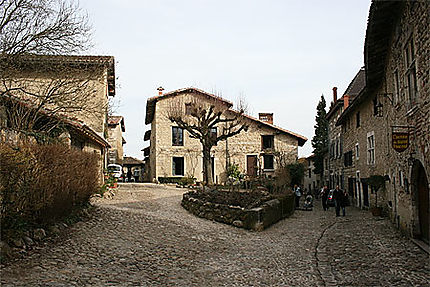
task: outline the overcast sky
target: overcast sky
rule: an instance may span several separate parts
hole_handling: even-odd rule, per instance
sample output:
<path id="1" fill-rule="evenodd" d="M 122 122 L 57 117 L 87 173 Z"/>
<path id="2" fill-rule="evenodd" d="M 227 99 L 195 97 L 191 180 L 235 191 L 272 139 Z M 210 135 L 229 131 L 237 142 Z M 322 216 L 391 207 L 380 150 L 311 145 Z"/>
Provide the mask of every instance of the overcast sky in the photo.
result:
<path id="1" fill-rule="evenodd" d="M 251 115 L 257 116 L 259 112 L 274 112 L 274 124 L 307 137 L 308 141 L 299 151 L 299 157 L 312 154 L 311 140 L 314 134 L 316 107 L 321 95 L 325 96 L 328 106 L 332 100 L 332 87 L 337 86 L 339 97 L 343 94 L 348 85 L 363 64 L 364 41 L 370 0 L 279 0 L 249 1 L 231 0 L 80 0 L 80 6 L 87 11 L 94 30 L 94 47 L 89 53 L 95 55 L 110 55 L 115 57 L 117 82 L 116 98 L 120 103 L 117 113 L 125 117 L 125 155 L 143 159 L 142 149 L 150 144 L 143 141 L 144 132 L 151 127 L 144 124 L 146 100 L 157 94 L 156 88 L 162 86 L 167 91 L 193 86 L 209 92 L 215 92 L 228 100 L 235 102 L 242 96 L 249 105 Z"/>

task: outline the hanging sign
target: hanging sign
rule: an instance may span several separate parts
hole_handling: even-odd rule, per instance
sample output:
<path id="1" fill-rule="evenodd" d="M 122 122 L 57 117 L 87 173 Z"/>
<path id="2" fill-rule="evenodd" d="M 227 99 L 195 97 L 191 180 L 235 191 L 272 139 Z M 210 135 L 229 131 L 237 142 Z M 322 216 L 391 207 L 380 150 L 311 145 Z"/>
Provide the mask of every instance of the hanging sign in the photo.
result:
<path id="1" fill-rule="evenodd" d="M 406 150 L 409 146 L 409 132 L 394 132 L 393 130 L 392 135 L 392 148 L 398 152 L 402 152 Z"/>

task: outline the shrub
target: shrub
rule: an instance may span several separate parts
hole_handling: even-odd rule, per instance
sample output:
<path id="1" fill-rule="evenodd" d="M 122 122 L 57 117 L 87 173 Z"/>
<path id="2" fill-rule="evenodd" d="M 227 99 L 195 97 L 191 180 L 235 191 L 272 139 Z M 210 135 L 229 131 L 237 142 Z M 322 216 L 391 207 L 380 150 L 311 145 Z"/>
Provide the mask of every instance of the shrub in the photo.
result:
<path id="1" fill-rule="evenodd" d="M 2 228 L 14 228 L 23 222 L 36 223 L 49 223 L 69 214 L 75 206 L 87 203 L 91 195 L 99 191 L 99 181 L 98 162 L 96 154 L 85 153 L 63 145 L 55 144 L 50 145 L 22 144 L 14 146 L 0 142 L 0 186 L 1 224 Z"/>

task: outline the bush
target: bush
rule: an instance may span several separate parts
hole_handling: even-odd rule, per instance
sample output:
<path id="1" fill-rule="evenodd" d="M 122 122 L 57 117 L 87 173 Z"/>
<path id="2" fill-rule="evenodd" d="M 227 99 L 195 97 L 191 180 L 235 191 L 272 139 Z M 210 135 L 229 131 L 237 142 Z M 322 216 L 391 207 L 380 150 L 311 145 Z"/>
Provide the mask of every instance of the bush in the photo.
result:
<path id="1" fill-rule="evenodd" d="M 158 182 L 161 184 L 179 184 L 183 178 L 184 177 L 158 177 Z"/>
<path id="2" fill-rule="evenodd" d="M 49 223 L 69 214 L 75 206 L 87 203 L 91 195 L 99 192 L 99 183 L 98 160 L 95 154 L 86 153 L 58 144 L 49 145 L 23 144 L 16 146 L 0 143 L 0 185 L 1 225 L 3 229 L 16 228 L 24 223 Z"/>

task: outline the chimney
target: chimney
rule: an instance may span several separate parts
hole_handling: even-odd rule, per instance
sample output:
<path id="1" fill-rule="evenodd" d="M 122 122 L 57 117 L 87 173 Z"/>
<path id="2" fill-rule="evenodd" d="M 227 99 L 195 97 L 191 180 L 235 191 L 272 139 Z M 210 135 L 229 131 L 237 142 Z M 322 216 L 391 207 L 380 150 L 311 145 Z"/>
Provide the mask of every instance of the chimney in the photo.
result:
<path id="1" fill-rule="evenodd" d="M 156 89 L 159 91 L 158 94 L 160 96 L 162 96 L 164 88 L 163 89 L 160 85 L 160 87 Z"/>
<path id="2" fill-rule="evenodd" d="M 345 94 L 343 97 L 344 110 L 346 110 L 346 109 L 349 105 L 349 99 L 350 99 L 349 95 Z"/>
<path id="3" fill-rule="evenodd" d="M 273 113 L 259 113 L 259 120 L 273 125 Z"/>
<path id="4" fill-rule="evenodd" d="M 337 98 L 337 87 L 333 87 L 333 103 L 336 104 Z"/>

